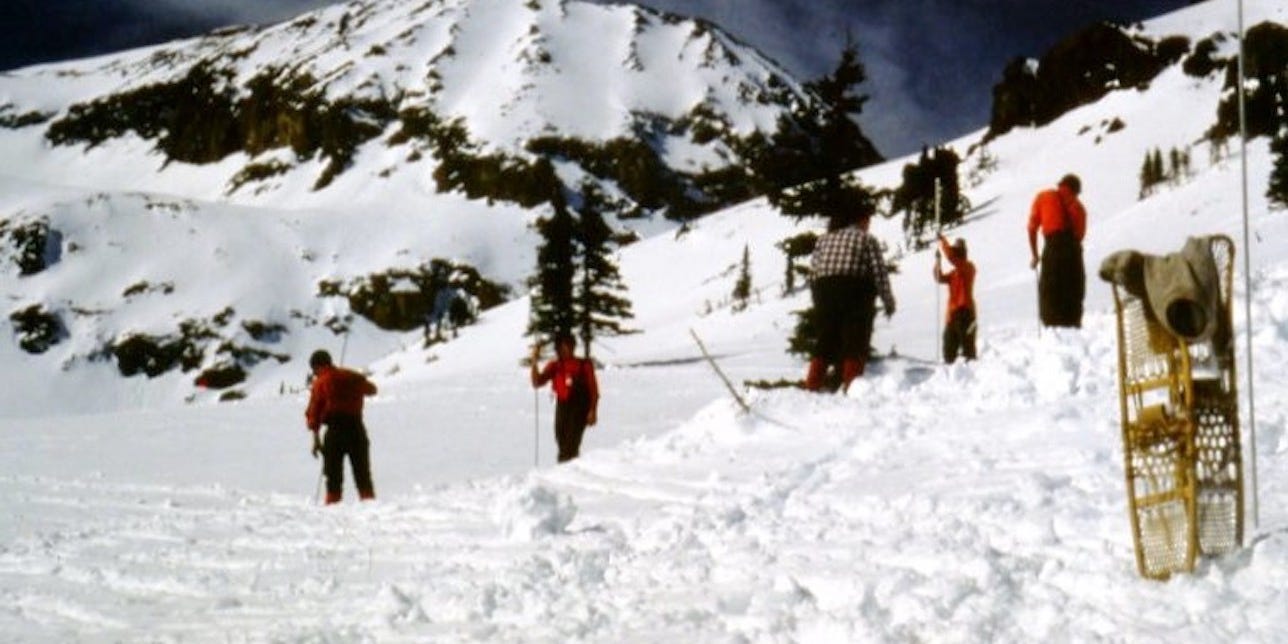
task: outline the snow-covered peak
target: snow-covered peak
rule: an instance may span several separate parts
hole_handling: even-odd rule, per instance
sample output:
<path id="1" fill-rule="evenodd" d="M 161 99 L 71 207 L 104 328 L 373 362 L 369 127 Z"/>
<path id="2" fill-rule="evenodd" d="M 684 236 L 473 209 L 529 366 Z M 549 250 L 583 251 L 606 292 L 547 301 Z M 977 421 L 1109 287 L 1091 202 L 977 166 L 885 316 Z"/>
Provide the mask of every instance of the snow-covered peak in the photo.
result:
<path id="1" fill-rule="evenodd" d="M 63 147 L 108 147 L 116 161 L 140 165 L 139 172 L 92 172 L 68 180 L 97 188 L 144 188 L 199 198 L 226 198 L 279 205 L 303 199 L 313 206 L 348 201 L 348 194 L 310 195 L 346 172 L 380 179 L 410 169 L 423 181 L 447 153 L 433 128 L 459 123 L 475 155 L 490 152 L 530 158 L 530 143 L 540 138 L 576 167 L 564 170 L 573 182 L 586 173 L 607 183 L 630 181 L 594 165 L 582 148 L 619 140 L 642 141 L 663 171 L 693 177 L 737 162 L 736 141 L 755 132 L 770 133 L 783 115 L 808 100 L 796 82 L 772 61 L 707 23 L 625 4 L 603 5 L 575 0 L 436 0 L 425 2 L 366 0 L 326 7 L 268 27 L 229 28 L 204 36 L 92 59 L 27 68 L 0 75 L 0 116 Z M 129 135 L 150 140 L 167 163 L 160 167 L 128 144 Z M 0 170 L 22 176 L 53 174 L 55 169 L 14 165 Z M 194 181 L 169 161 L 206 166 Z"/>

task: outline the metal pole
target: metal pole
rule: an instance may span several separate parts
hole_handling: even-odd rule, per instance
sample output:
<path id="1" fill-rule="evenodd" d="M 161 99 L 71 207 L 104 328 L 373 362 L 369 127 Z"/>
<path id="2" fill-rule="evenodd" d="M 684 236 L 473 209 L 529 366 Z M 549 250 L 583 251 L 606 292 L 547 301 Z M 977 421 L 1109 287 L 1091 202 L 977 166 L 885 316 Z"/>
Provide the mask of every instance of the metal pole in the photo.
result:
<path id="1" fill-rule="evenodd" d="M 1246 376 L 1248 395 L 1248 416 L 1252 495 L 1252 517 L 1254 530 L 1259 529 L 1259 515 L 1255 402 L 1253 368 L 1254 363 L 1252 340 L 1253 332 L 1250 228 L 1248 206 L 1247 124 L 1245 106 L 1245 33 L 1243 0 L 1238 0 L 1238 24 L 1239 40 L 1238 71 L 1238 98 L 1241 156 L 1241 187 L 1244 253 L 1245 301 Z"/>
<path id="2" fill-rule="evenodd" d="M 539 390 L 534 389 L 534 468 L 538 467 L 539 463 Z"/>
<path id="3" fill-rule="evenodd" d="M 933 244 L 935 246 L 936 266 L 939 266 L 939 242 L 938 238 L 941 233 L 941 180 L 937 178 L 934 185 L 934 199 L 935 221 L 936 238 Z M 935 331 L 936 345 L 935 360 L 943 355 L 942 340 L 942 335 L 939 330 L 939 320 L 938 316 L 941 309 L 941 301 L 940 284 L 936 279 L 935 290 L 935 306 L 932 318 L 935 322 L 933 327 Z"/>
<path id="4" fill-rule="evenodd" d="M 341 365 L 345 364 L 345 358 L 347 351 L 347 347 L 349 339 L 350 327 L 349 328 L 350 322 L 346 321 L 345 326 L 344 336 L 341 349 L 339 362 L 337 364 Z"/>

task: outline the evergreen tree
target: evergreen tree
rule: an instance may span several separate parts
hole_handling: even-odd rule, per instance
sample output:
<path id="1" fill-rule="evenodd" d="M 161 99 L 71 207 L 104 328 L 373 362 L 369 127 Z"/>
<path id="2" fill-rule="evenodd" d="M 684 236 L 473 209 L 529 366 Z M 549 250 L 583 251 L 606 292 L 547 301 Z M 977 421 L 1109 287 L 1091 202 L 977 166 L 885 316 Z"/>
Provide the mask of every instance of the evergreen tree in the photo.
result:
<path id="1" fill-rule="evenodd" d="M 789 338 L 788 353 L 808 359 L 814 351 L 818 335 L 815 309 L 811 306 L 807 308 L 792 312 L 796 317 L 796 323 L 793 329 L 793 333 Z"/>
<path id="2" fill-rule="evenodd" d="M 892 210 L 905 212 L 903 225 L 906 237 L 915 247 L 923 247 L 927 242 L 925 233 L 938 223 L 940 227 L 953 225 L 961 220 L 970 209 L 969 200 L 962 194 L 958 177 L 958 170 L 961 160 L 952 149 L 936 147 L 934 151 L 924 148 L 916 164 L 905 165 L 903 172 L 903 182 L 893 195 Z M 939 211 L 936 212 L 936 185 L 938 183 L 938 199 Z"/>
<path id="3" fill-rule="evenodd" d="M 531 291 L 530 317 L 527 334 L 552 338 L 558 335 L 572 333 L 576 322 L 575 316 L 573 282 L 577 272 L 575 243 L 577 223 L 568 206 L 564 188 L 557 178 L 549 161 L 541 159 L 536 170 L 544 183 L 553 212 L 550 216 L 539 219 L 535 225 L 543 241 L 537 251 L 537 272 L 528 280 Z"/>
<path id="4" fill-rule="evenodd" d="M 744 244 L 744 250 L 741 261 L 738 276 L 736 280 L 732 294 L 733 303 L 732 307 L 735 312 L 743 311 L 747 308 L 752 289 L 752 281 L 750 270 L 749 247 Z"/>
<path id="5" fill-rule="evenodd" d="M 1142 200 L 1152 194 L 1152 187 L 1153 183 L 1152 170 L 1151 155 L 1147 152 L 1144 158 L 1139 175 L 1140 188 L 1138 198 Z"/>
<path id="6" fill-rule="evenodd" d="M 1283 130 L 1271 141 L 1271 150 L 1274 155 L 1274 162 L 1270 176 L 1267 196 L 1271 203 L 1281 208 L 1288 207 L 1288 131 Z"/>
<path id="7" fill-rule="evenodd" d="M 808 268 L 798 264 L 799 259 L 811 257 L 819 236 L 813 231 L 807 231 L 782 240 L 776 245 L 785 254 L 785 270 L 783 295 L 788 295 L 796 291 L 796 274 L 808 272 Z"/>
<path id="8" fill-rule="evenodd" d="M 574 311 L 578 331 L 586 357 L 590 357 L 593 338 L 604 335 L 621 335 L 636 332 L 623 325 L 624 321 L 633 317 L 631 302 L 624 295 L 627 289 L 611 256 L 613 244 L 613 232 L 601 216 L 607 201 L 595 185 L 588 183 L 582 186 L 578 211 L 580 216 L 575 232 L 579 244 L 580 278 L 576 290 L 576 305 Z"/>
<path id="9" fill-rule="evenodd" d="M 831 73 L 804 85 L 812 99 L 779 120 L 777 132 L 767 140 L 757 136 L 745 155 L 758 190 L 767 194 L 770 203 L 787 215 L 795 217 L 818 216 L 829 217 L 849 205 L 846 193 L 853 187 L 845 176 L 851 171 L 882 159 L 855 121 L 869 97 L 857 90 L 866 79 L 866 70 L 860 60 L 856 43 L 847 40 L 838 64 Z"/>
<path id="10" fill-rule="evenodd" d="M 1276 134 L 1269 146 L 1274 157 L 1274 162 L 1269 179 L 1267 195 L 1272 204 L 1281 207 L 1288 207 L 1288 84 L 1280 75 L 1280 81 L 1275 95 L 1276 103 L 1275 115 L 1277 120 Z"/>
<path id="11" fill-rule="evenodd" d="M 1155 184 L 1163 182 L 1166 178 L 1166 170 L 1164 164 L 1162 153 L 1160 148 L 1155 148 L 1152 161 L 1152 174 Z"/>

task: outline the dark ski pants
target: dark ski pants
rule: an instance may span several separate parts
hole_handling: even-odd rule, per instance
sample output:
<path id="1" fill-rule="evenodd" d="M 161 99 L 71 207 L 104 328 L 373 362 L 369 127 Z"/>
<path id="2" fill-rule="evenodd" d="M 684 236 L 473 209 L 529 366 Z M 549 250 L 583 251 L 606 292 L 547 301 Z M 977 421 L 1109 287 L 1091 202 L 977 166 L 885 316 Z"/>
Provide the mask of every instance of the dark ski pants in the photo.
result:
<path id="1" fill-rule="evenodd" d="M 374 489 L 370 471 L 369 452 L 369 440 L 361 418 L 350 416 L 332 416 L 327 422 L 327 430 L 323 439 L 323 468 L 326 481 L 327 503 L 335 503 L 341 499 L 344 479 L 343 468 L 344 456 L 348 456 L 360 498 L 365 500 L 374 498 Z"/>
<path id="2" fill-rule="evenodd" d="M 867 345 L 863 342 L 871 336 L 871 324 L 868 313 L 861 304 L 866 300 L 870 302 L 871 298 L 862 293 L 861 280 L 856 276 L 828 276 L 816 280 L 811 287 L 812 300 L 817 334 L 813 355 L 829 363 L 838 363 L 845 358 L 860 358 L 866 356 Z"/>
<path id="3" fill-rule="evenodd" d="M 556 401 L 555 410 L 555 436 L 558 447 L 558 462 L 562 463 L 578 457 L 580 447 L 587 424 L 587 416 L 589 412 L 589 405 L 583 401 Z"/>
<path id="4" fill-rule="evenodd" d="M 1043 326 L 1081 327 L 1085 294 L 1085 269 L 1081 244 L 1070 231 L 1060 231 L 1046 238 L 1040 263 L 1039 288 L 1039 313 Z"/>
<path id="5" fill-rule="evenodd" d="M 824 387 L 829 367 L 834 367 L 838 373 L 836 386 L 828 389 L 845 388 L 854 378 L 863 373 L 869 351 L 875 316 L 875 290 L 865 285 L 865 281 L 857 276 L 827 276 L 812 282 L 811 289 L 815 327 L 817 334 L 809 370 L 806 377 L 806 387 L 812 391 Z"/>
<path id="6" fill-rule="evenodd" d="M 945 363 L 951 363 L 955 361 L 960 353 L 966 360 L 974 360 L 976 356 L 976 334 L 977 328 L 975 312 L 969 308 L 960 308 L 953 311 L 943 333 L 943 356 Z"/>

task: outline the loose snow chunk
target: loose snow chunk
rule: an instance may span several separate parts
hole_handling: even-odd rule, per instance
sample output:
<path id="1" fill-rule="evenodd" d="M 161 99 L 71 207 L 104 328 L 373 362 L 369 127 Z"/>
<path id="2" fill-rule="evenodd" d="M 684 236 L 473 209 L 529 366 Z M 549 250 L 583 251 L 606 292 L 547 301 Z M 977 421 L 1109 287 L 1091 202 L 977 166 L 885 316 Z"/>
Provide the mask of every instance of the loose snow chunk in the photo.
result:
<path id="1" fill-rule="evenodd" d="M 504 495 L 495 508 L 494 517 L 509 538 L 524 541 L 534 540 L 542 536 L 562 534 L 576 515 L 576 507 L 570 496 L 536 483 L 529 483 Z"/>

